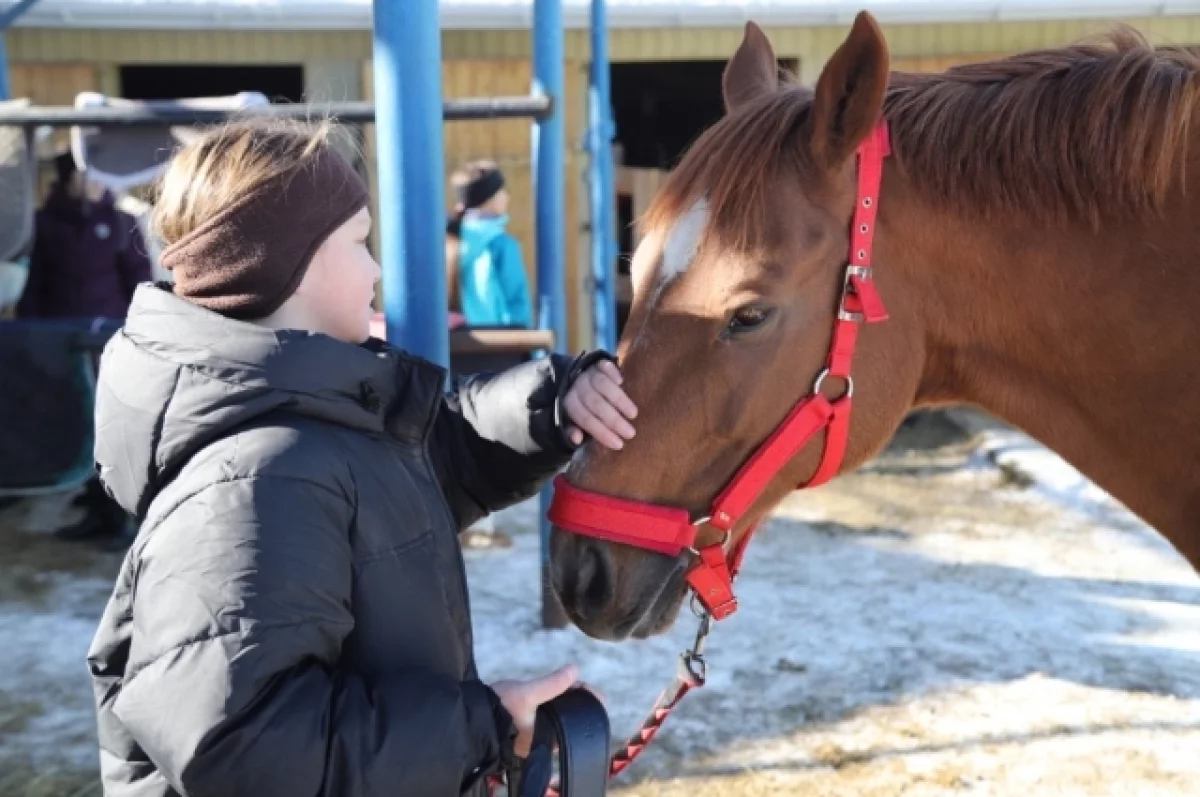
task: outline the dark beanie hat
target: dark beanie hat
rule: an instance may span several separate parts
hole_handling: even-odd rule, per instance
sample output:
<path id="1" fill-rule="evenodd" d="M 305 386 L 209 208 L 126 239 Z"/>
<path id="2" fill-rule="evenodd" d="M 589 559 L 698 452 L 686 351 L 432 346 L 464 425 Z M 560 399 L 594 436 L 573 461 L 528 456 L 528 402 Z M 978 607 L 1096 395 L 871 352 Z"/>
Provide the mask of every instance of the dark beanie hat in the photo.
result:
<path id="1" fill-rule="evenodd" d="M 471 209 L 480 207 L 498 193 L 505 185 L 503 175 L 497 168 L 483 170 L 478 174 L 456 187 L 456 200 L 465 209 Z"/>
<path id="2" fill-rule="evenodd" d="M 208 309 L 237 319 L 256 319 L 271 315 L 294 293 L 318 248 L 332 233 L 369 203 L 368 189 L 349 163 L 333 149 L 323 145 L 297 168 L 277 175 L 161 252 L 161 265 L 173 273 L 176 294 Z"/>

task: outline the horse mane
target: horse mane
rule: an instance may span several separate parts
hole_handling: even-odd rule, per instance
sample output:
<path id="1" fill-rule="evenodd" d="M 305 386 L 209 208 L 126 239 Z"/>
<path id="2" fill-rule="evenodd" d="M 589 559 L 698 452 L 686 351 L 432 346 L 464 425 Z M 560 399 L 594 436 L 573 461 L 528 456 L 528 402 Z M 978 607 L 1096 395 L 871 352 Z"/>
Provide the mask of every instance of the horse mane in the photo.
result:
<path id="1" fill-rule="evenodd" d="M 893 73 L 885 101 L 895 159 L 903 174 L 931 201 L 983 216 L 998 213 L 1084 221 L 1096 227 L 1106 218 L 1142 215 L 1160 210 L 1172 188 L 1178 188 L 1187 162 L 1188 133 L 1200 93 L 1200 54 L 1188 48 L 1154 48 L 1134 29 L 1120 25 L 1105 36 L 1061 48 L 1030 52 L 995 61 L 958 66 L 937 74 Z M 711 232 L 741 246 L 761 239 L 772 181 L 781 177 L 803 178 L 813 172 L 807 148 L 801 140 L 814 94 L 808 89 L 789 83 L 723 118 L 695 142 L 668 180 L 644 221 L 653 226 L 669 221 L 704 195 L 712 208 Z"/>

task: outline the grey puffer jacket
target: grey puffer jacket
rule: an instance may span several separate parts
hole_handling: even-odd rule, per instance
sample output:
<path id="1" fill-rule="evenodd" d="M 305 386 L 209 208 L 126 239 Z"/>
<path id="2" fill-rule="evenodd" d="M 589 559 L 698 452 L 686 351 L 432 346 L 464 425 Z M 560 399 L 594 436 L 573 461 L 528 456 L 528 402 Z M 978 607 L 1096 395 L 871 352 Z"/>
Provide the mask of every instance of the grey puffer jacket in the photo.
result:
<path id="1" fill-rule="evenodd" d="M 515 732 L 494 694 L 476 678 L 464 567 L 455 532 L 487 513 L 530 496 L 569 459 L 570 447 L 557 423 L 556 402 L 572 371 L 570 360 L 554 356 L 469 382 L 447 397 L 442 370 L 375 341 L 358 348 L 319 334 L 272 331 L 212 314 L 153 285 L 139 286 L 126 324 L 104 351 L 98 395 L 96 457 L 106 489 L 142 521 L 90 650 L 105 793 L 111 797 L 166 795 L 233 797 L 483 794 Z"/>

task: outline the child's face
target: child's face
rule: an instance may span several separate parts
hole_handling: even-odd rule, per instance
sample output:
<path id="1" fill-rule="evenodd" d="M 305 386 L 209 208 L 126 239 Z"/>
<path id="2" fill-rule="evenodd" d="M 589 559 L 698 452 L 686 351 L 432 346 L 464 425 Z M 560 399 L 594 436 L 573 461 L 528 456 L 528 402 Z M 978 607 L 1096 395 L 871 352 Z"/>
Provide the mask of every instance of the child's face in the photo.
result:
<path id="1" fill-rule="evenodd" d="M 373 314 L 374 287 L 381 275 L 381 270 L 366 247 L 371 228 L 371 218 L 368 210 L 363 208 L 326 239 L 315 255 L 295 295 L 303 299 L 314 330 L 356 345 L 366 340 L 370 333 L 370 321 Z"/>

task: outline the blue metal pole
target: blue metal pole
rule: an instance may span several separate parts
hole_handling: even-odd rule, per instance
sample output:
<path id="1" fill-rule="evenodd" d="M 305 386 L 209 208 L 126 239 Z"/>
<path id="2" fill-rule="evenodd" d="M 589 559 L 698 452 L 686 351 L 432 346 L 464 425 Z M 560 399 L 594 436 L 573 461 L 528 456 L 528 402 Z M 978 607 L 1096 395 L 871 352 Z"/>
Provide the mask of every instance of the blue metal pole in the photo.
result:
<path id="1" fill-rule="evenodd" d="M 548 95 L 554 103 L 551 114 L 534 126 L 532 154 L 535 186 L 535 210 L 539 327 L 555 332 L 555 350 L 564 352 L 566 341 L 565 301 L 563 266 L 565 258 L 564 187 L 564 165 L 565 137 L 563 121 L 564 51 L 561 0 L 534 0 L 533 95 Z"/>
<path id="2" fill-rule="evenodd" d="M 20 0 L 1 13 L 0 14 L 0 30 L 8 28 L 13 24 L 34 5 L 40 0 Z"/>
<path id="3" fill-rule="evenodd" d="M 0 14 L 0 100 L 7 100 L 11 98 L 11 86 L 9 77 L 8 60 L 4 32 L 13 24 L 39 0 L 20 0 Z"/>
<path id="4" fill-rule="evenodd" d="M 444 159 L 442 137 L 441 54 L 437 0 L 374 0 L 374 73 L 378 153 L 379 217 L 385 317 L 389 342 L 444 367 L 450 367 L 444 255 Z"/>
<path id="5" fill-rule="evenodd" d="M 567 339 L 564 280 L 565 249 L 564 176 L 565 133 L 563 120 L 564 40 L 561 0 L 534 0 L 533 41 L 533 95 L 549 95 L 553 104 L 551 114 L 534 125 L 532 154 L 534 175 L 537 283 L 539 328 L 553 330 L 555 351 L 565 351 Z M 566 618 L 552 592 L 549 581 L 549 544 L 550 528 L 547 516 L 552 490 L 548 485 L 540 495 L 542 572 L 543 582 L 542 620 L 544 628 L 561 628 L 566 626 Z"/>
<path id="6" fill-rule="evenodd" d="M 8 61 L 5 38 L 4 32 L 0 31 L 0 100 L 7 100 L 11 99 L 11 87 L 9 78 Z"/>
<path id="7" fill-rule="evenodd" d="M 613 204 L 615 200 L 612 152 L 613 127 L 611 115 L 610 79 L 605 0 L 591 0 L 591 76 L 589 96 L 589 136 L 591 199 L 592 261 L 595 345 L 612 352 L 617 346 L 616 272 L 617 246 Z"/>

